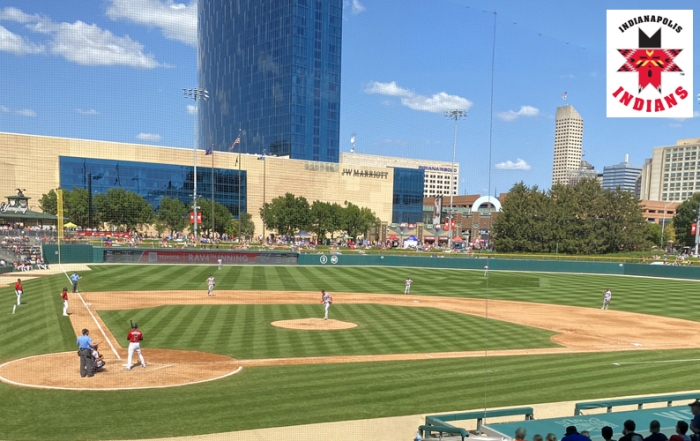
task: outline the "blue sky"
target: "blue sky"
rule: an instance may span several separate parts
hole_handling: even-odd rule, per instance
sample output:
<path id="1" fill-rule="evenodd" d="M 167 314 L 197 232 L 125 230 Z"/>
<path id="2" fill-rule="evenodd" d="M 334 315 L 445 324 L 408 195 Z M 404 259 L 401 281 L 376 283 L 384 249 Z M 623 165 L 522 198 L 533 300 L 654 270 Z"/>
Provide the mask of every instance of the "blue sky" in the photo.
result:
<path id="1" fill-rule="evenodd" d="M 546 188 L 550 186 L 555 112 L 563 93 L 584 118 L 584 158 L 600 169 L 621 162 L 628 153 L 633 164 L 641 165 L 654 146 L 671 145 L 679 138 L 700 137 L 700 119 L 633 119 L 605 118 L 605 18 L 607 9 L 692 9 L 697 0 L 659 0 L 566 2 L 551 0 L 346 0 L 344 7 L 341 118 L 341 151 L 349 151 L 351 134 L 356 133 L 357 152 L 450 161 L 452 156 L 453 125 L 441 112 L 456 107 L 469 109 L 469 117 L 458 123 L 457 161 L 462 164 L 460 193 L 504 193 L 517 181 Z M 183 0 L 0 0 L 0 131 L 192 148 L 193 118 L 181 88 L 196 86 L 196 3 Z M 495 56 L 492 69 L 494 16 L 496 20 Z M 490 100 L 493 77 L 493 108 Z"/>

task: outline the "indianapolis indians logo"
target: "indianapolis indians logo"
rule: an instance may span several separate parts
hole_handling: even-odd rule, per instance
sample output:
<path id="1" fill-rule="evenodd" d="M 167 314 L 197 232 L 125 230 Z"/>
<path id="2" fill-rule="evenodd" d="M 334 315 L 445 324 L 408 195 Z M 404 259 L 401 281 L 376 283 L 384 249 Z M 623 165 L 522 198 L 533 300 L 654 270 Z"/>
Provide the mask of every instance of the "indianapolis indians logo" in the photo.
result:
<path id="1" fill-rule="evenodd" d="M 692 56 L 692 11 L 608 11 L 608 89 L 607 104 L 608 116 L 619 117 L 665 117 L 684 118 L 693 116 L 692 101 Z"/>

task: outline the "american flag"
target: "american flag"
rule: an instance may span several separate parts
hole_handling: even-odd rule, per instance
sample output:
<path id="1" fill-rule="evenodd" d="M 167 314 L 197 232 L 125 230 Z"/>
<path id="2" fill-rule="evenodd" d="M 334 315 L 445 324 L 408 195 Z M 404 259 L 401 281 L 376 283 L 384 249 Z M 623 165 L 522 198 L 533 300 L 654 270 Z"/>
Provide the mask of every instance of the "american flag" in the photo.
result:
<path id="1" fill-rule="evenodd" d="M 240 139 L 240 134 L 233 143 L 229 149 L 229 151 L 232 151 L 237 144 L 240 144 L 241 140 Z"/>
<path id="2" fill-rule="evenodd" d="M 205 155 L 212 155 L 213 153 L 213 146 L 212 146 L 207 149 L 206 148 Z"/>

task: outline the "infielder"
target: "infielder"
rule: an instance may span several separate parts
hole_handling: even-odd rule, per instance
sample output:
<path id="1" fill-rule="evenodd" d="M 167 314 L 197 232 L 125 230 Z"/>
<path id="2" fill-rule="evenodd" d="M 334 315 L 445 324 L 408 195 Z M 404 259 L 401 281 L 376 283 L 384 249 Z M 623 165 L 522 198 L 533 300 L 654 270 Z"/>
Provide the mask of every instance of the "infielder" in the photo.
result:
<path id="1" fill-rule="evenodd" d="M 612 296 L 612 294 L 609 288 L 605 288 L 607 289 L 603 292 L 604 298 L 603 303 L 602 310 L 607 310 L 609 306 Z"/>
<path id="2" fill-rule="evenodd" d="M 217 260 L 218 264 L 218 270 L 221 270 L 222 268 L 223 262 L 221 258 L 220 258 Z"/>
<path id="3" fill-rule="evenodd" d="M 18 278 L 16 283 L 15 284 L 15 291 L 17 298 L 17 306 L 21 305 L 21 298 L 23 294 L 23 288 L 21 283 L 21 279 Z"/>
<path id="4" fill-rule="evenodd" d="M 63 302 L 63 316 L 68 316 L 67 310 L 68 308 L 68 296 L 67 289 L 68 288 L 64 287 L 62 292 L 61 295 Z"/>
<path id="5" fill-rule="evenodd" d="M 408 294 L 410 293 L 410 289 L 412 282 L 413 281 L 409 278 L 407 278 L 405 282 L 405 289 L 404 294 Z"/>
<path id="6" fill-rule="evenodd" d="M 140 343 L 143 339 L 143 333 L 138 329 L 138 325 L 135 323 L 131 323 L 132 330 L 127 334 L 127 338 L 129 342 L 127 363 L 126 370 L 130 370 L 133 366 L 132 363 L 133 353 L 136 352 L 139 358 L 141 365 L 141 367 L 145 368 L 146 364 L 143 356 L 141 352 Z"/>
<path id="7" fill-rule="evenodd" d="M 321 300 L 323 304 L 324 302 L 324 309 L 325 311 L 324 320 L 328 320 L 328 314 L 330 305 L 332 304 L 332 296 L 324 290 L 322 292 L 322 298 Z"/>
<path id="8" fill-rule="evenodd" d="M 208 288 L 208 296 L 214 296 L 215 279 L 212 274 L 211 274 L 207 280 Z"/>

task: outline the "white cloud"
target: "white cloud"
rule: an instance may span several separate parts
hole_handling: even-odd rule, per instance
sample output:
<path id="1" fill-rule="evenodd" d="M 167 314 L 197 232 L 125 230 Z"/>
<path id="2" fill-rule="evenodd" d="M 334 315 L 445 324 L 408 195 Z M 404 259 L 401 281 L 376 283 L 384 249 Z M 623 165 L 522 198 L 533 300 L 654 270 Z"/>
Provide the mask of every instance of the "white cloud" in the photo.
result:
<path id="1" fill-rule="evenodd" d="M 2 26 L 0 26 L 0 51 L 11 53 L 15 55 L 20 55 L 42 53 L 46 50 L 44 46 L 33 43 L 21 36 L 13 33 Z"/>
<path id="2" fill-rule="evenodd" d="M 501 170 L 530 170 L 531 167 L 525 160 L 518 158 L 516 162 L 510 161 L 510 160 L 496 164 L 494 168 Z"/>
<path id="3" fill-rule="evenodd" d="M 510 110 L 506 112 L 497 112 L 496 115 L 501 120 L 509 122 L 517 119 L 522 116 L 525 117 L 530 117 L 539 115 L 539 109 L 531 106 L 521 106 L 520 110 L 516 112 L 517 111 Z"/>
<path id="4" fill-rule="evenodd" d="M 393 96 L 402 96 L 406 97 L 414 94 L 409 90 L 399 87 L 395 81 L 393 81 L 388 83 L 374 82 L 369 83 L 367 87 L 365 88 L 365 92 L 369 94 L 379 94 Z"/>
<path id="5" fill-rule="evenodd" d="M 145 69 L 151 69 L 157 67 L 168 67 L 157 62 L 152 54 L 144 53 L 143 45 L 127 36 L 122 37 L 116 36 L 109 31 L 102 29 L 95 24 L 91 25 L 80 21 L 55 23 L 49 18 L 38 15 L 29 15 L 16 8 L 5 8 L 0 10 L 0 20 L 14 21 L 25 24 L 26 28 L 33 32 L 49 36 L 47 44 L 50 53 L 61 56 L 67 60 L 81 65 L 94 66 L 106 66 L 119 65 Z M 44 46 L 33 43 L 2 28 L 0 32 L 0 50 L 17 54 L 28 53 L 41 53 L 46 52 Z"/>
<path id="6" fill-rule="evenodd" d="M 187 110 L 188 114 L 193 115 L 195 115 L 197 112 L 197 106 L 193 105 L 187 105 Z"/>
<path id="7" fill-rule="evenodd" d="M 10 113 L 15 114 L 21 116 L 32 117 L 36 117 L 37 115 L 36 111 L 35 111 L 31 109 L 11 109 L 3 105 L 0 105 L 0 112 L 6 113 Z"/>
<path id="8" fill-rule="evenodd" d="M 140 133 L 135 137 L 138 139 L 142 141 L 155 142 L 159 142 L 162 138 L 162 136 L 158 134 L 144 133 Z"/>
<path id="9" fill-rule="evenodd" d="M 36 111 L 29 109 L 19 109 L 14 111 L 15 114 L 22 116 L 32 117 L 36 117 Z"/>
<path id="10" fill-rule="evenodd" d="M 366 10 L 365 6 L 361 4 L 359 0 L 352 0 L 351 9 L 351 13 L 354 15 L 360 14 Z"/>
<path id="11" fill-rule="evenodd" d="M 438 113 L 454 109 L 467 110 L 474 104 L 465 98 L 456 95 L 452 95 L 442 92 L 435 94 L 430 97 L 423 95 L 417 94 L 407 89 L 398 86 L 396 81 L 386 83 L 376 82 L 370 82 L 364 91 L 369 94 L 377 94 L 402 97 L 401 104 L 414 110 Z"/>
<path id="12" fill-rule="evenodd" d="M 430 97 L 419 95 L 411 96 L 413 97 L 402 98 L 402 104 L 414 110 L 425 111 L 436 113 L 439 113 L 456 109 L 467 110 L 473 105 L 470 101 L 464 98 L 454 95 L 450 95 L 444 92 L 441 92 Z"/>
<path id="13" fill-rule="evenodd" d="M 76 109 L 76 112 L 82 115 L 98 115 L 99 113 L 94 109 L 85 110 L 81 109 Z"/>
<path id="14" fill-rule="evenodd" d="M 124 20 L 148 27 L 160 29 L 163 36 L 169 39 L 179 41 L 192 46 L 197 46 L 197 6 L 196 1 L 192 1 L 188 4 L 176 3 L 172 0 L 109 0 L 110 4 L 106 15 L 113 20 Z"/>

